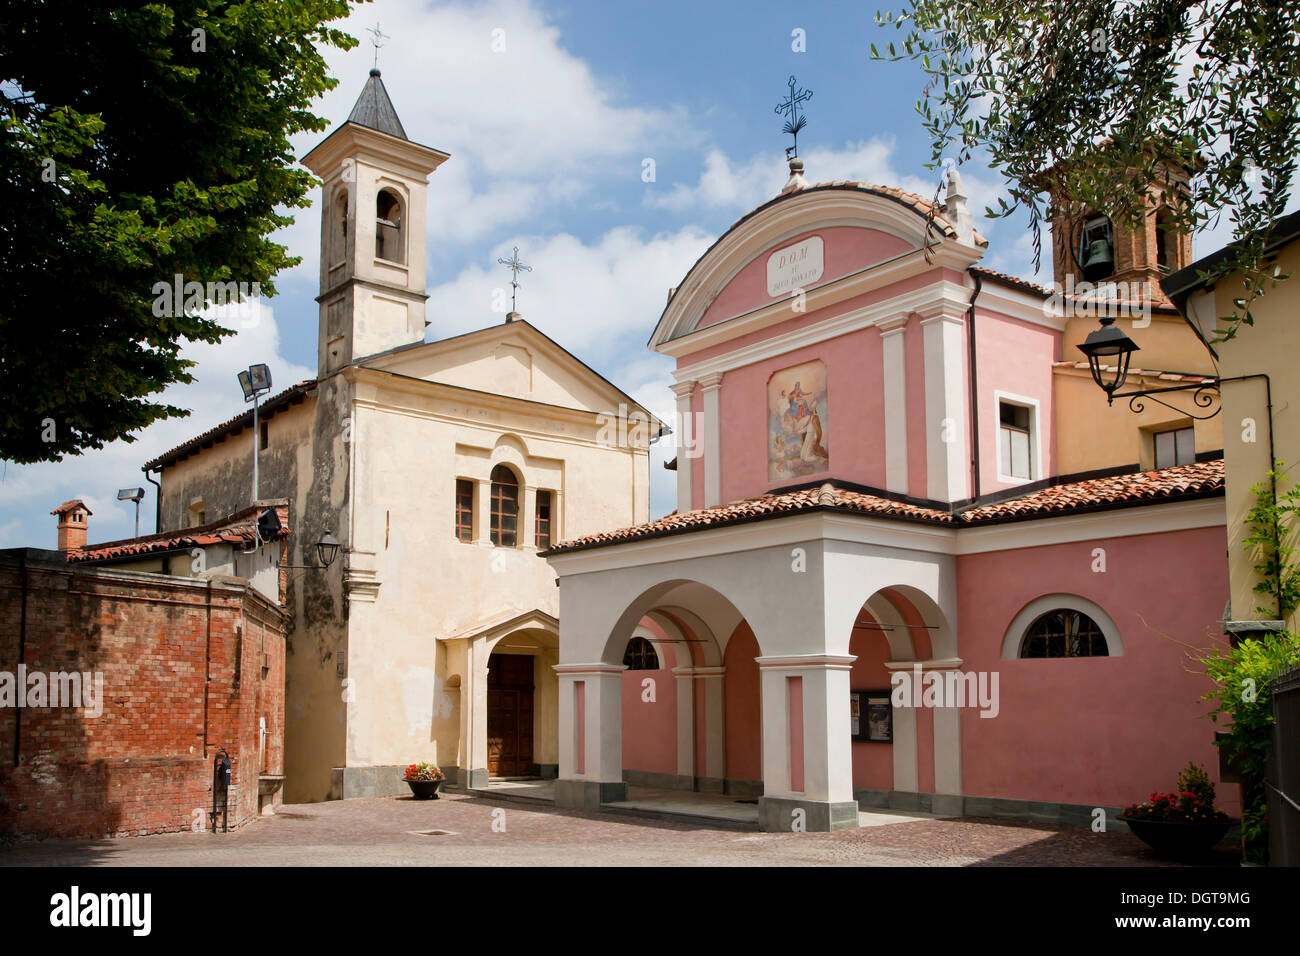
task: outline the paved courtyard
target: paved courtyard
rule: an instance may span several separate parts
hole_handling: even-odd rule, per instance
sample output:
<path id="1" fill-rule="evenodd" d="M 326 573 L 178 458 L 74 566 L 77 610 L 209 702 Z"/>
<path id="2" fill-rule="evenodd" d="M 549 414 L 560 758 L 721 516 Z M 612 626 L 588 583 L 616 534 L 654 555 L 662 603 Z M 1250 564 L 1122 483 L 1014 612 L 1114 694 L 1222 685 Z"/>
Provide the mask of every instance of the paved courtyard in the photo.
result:
<path id="1" fill-rule="evenodd" d="M 987 820 L 937 818 L 893 813 L 864 813 L 860 829 L 819 834 L 774 834 L 688 821 L 644 818 L 623 813 L 582 812 L 453 792 L 436 801 L 417 801 L 405 796 L 286 806 L 275 816 L 260 818 L 240 831 L 227 834 L 187 833 L 87 841 L 51 841 L 0 846 L 0 866 L 78 865 L 129 866 L 567 865 L 688 866 L 1147 866 L 1162 865 L 1131 833 L 1096 834 L 1081 828 Z M 1212 865 L 1236 865 L 1237 857 L 1227 847 L 1207 861 Z"/>

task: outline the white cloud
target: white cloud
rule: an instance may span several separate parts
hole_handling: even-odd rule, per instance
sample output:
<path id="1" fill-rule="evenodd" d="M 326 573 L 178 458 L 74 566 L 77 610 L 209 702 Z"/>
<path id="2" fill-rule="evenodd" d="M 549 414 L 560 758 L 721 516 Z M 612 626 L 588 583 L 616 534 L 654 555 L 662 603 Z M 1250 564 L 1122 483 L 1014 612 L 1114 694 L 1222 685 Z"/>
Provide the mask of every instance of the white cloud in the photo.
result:
<path id="1" fill-rule="evenodd" d="M 626 369 L 626 355 L 643 358 L 645 344 L 666 303 L 668 289 L 677 283 L 714 238 L 694 226 L 644 239 L 638 230 L 622 227 L 611 230 L 589 244 L 569 234 L 517 237 L 501 242 L 486 259 L 493 265 L 471 266 L 449 281 L 429 289 L 430 337 L 440 338 L 502 322 L 504 314 L 492 310 L 494 298 L 503 291 L 508 308 L 509 274 L 495 265 L 497 257 L 509 254 L 513 244 L 527 250 L 525 260 L 535 271 L 522 275 L 518 309 L 527 320 L 594 367 Z"/>
<path id="2" fill-rule="evenodd" d="M 188 342 L 181 355 L 196 362 L 193 384 L 169 386 L 156 400 L 192 410 L 191 417 L 161 421 L 142 431 L 135 442 L 119 441 L 65 460 L 24 466 L 6 465 L 0 483 L 0 511 L 11 519 L 0 527 L 0 547 L 55 547 L 55 519 L 47 513 L 66 499 L 82 498 L 94 514 L 87 524 L 91 543 L 129 537 L 134 533 L 134 505 L 116 500 L 117 489 L 142 485 L 149 492 L 141 507 L 141 532 L 153 532 L 154 489 L 143 480 L 142 463 L 246 409 L 235 373 L 257 362 L 266 362 L 271 369 L 275 392 L 315 375 L 315 371 L 289 362 L 281 356 L 279 332 L 271 307 L 258 302 L 253 313 L 243 317 L 219 310 L 213 314 L 237 333 L 216 344 Z"/>

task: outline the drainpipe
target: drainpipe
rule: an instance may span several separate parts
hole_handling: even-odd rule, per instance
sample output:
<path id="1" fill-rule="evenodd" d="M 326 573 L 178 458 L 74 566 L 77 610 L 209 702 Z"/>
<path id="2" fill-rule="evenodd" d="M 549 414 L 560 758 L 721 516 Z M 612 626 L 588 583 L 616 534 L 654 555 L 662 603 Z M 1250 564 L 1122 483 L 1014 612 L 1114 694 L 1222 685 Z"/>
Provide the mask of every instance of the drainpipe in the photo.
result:
<path id="1" fill-rule="evenodd" d="M 20 553 L 21 581 L 21 596 L 20 627 L 17 660 L 20 669 L 25 660 L 25 644 L 29 583 L 29 577 L 26 548 Z M 16 769 L 20 763 L 21 717 L 23 710 L 22 706 L 15 706 L 14 713 L 13 764 Z M 16 691 L 20 694 L 24 693 L 25 688 L 17 686 Z"/>
<path id="2" fill-rule="evenodd" d="M 161 532 L 161 487 L 160 482 L 151 477 L 148 468 L 141 468 L 145 475 L 146 480 L 156 486 L 156 504 L 155 527 L 155 532 Z"/>
<path id="3" fill-rule="evenodd" d="M 971 269 L 967 269 L 974 282 L 974 289 L 969 300 L 967 318 L 970 377 L 970 395 L 972 430 L 972 502 L 980 498 L 980 456 L 977 365 L 976 352 L 975 303 L 982 287 L 982 279 Z"/>

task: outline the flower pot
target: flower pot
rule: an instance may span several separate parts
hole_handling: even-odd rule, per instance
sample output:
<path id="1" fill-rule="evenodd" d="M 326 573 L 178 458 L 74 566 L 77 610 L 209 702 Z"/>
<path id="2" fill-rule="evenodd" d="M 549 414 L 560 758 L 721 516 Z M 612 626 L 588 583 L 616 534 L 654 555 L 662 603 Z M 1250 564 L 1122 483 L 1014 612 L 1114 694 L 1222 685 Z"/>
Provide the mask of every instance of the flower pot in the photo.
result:
<path id="1" fill-rule="evenodd" d="M 443 780 L 426 781 L 424 780 L 409 780 L 408 778 L 407 782 L 412 792 L 414 799 L 439 799 L 437 792 Z"/>
<path id="2" fill-rule="evenodd" d="M 1122 818 L 1135 835 L 1149 846 L 1160 856 L 1175 859 L 1184 859 L 1205 854 L 1224 837 L 1231 825 L 1231 821 L 1215 821 L 1193 822 Z"/>

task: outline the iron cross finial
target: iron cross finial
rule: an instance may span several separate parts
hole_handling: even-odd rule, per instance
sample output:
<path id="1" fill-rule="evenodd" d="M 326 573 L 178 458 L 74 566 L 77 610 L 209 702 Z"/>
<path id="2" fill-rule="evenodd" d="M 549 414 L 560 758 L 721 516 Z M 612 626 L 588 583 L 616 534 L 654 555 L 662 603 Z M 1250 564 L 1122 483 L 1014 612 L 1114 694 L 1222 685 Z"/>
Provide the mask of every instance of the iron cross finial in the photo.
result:
<path id="1" fill-rule="evenodd" d="M 372 36 L 372 44 L 375 50 L 374 57 L 374 68 L 377 68 L 377 63 L 378 51 L 383 45 L 383 41 L 389 39 L 389 36 L 381 32 L 378 20 L 374 27 L 365 28 Z"/>
<path id="2" fill-rule="evenodd" d="M 519 258 L 519 248 L 515 245 L 512 256 L 508 259 L 504 258 L 497 259 L 499 264 L 507 266 L 512 271 L 512 313 L 516 312 L 516 297 L 519 284 L 517 280 L 519 271 L 532 272 L 532 267 L 524 264 Z"/>
<path id="3" fill-rule="evenodd" d="M 797 155 L 797 136 L 799 131 L 807 125 L 806 115 L 800 110 L 800 106 L 812 98 L 814 91 L 797 89 L 797 82 L 795 76 L 791 75 L 788 80 L 789 93 L 787 98 L 776 106 L 774 112 L 779 115 L 786 115 L 787 119 L 781 132 L 794 136 L 794 144 L 786 149 L 787 159 Z"/>

